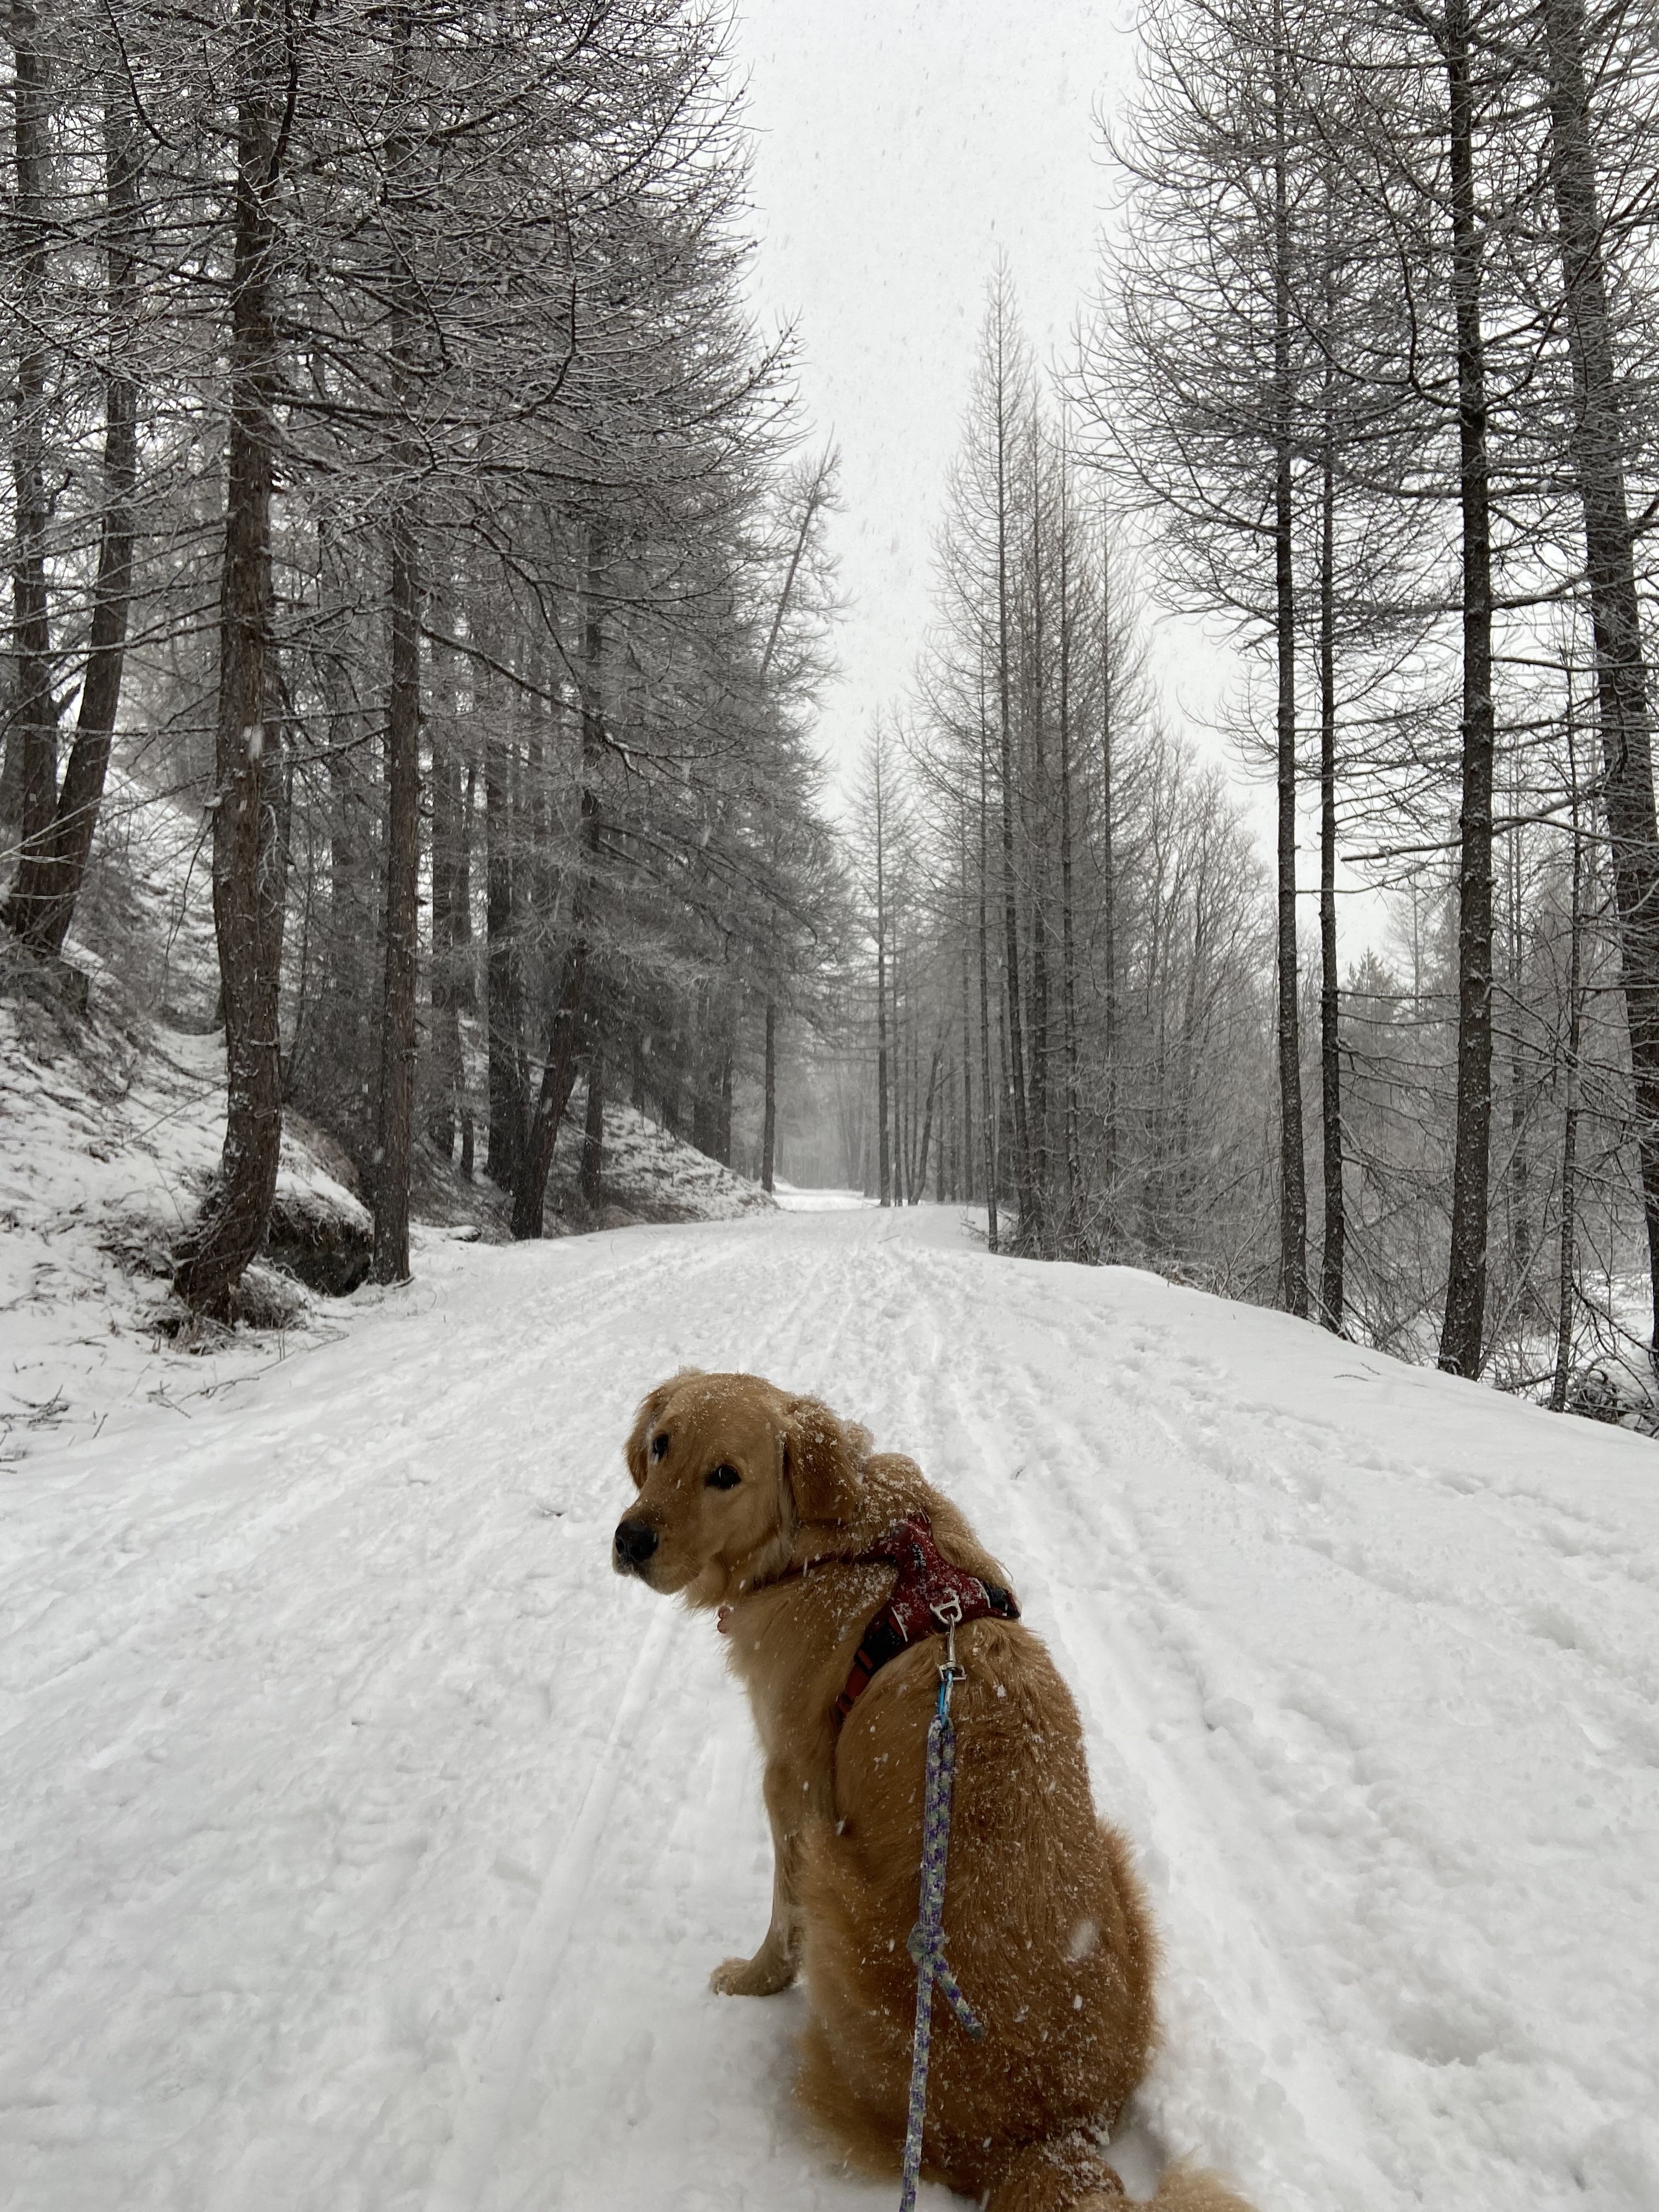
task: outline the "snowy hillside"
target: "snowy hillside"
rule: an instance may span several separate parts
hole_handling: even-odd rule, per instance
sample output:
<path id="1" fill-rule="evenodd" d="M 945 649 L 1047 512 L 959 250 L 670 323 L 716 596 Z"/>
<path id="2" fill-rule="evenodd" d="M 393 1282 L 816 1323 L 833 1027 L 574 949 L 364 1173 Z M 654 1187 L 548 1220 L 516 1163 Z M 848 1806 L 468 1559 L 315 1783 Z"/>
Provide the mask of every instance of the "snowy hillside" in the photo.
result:
<path id="1" fill-rule="evenodd" d="M 198 819 L 172 800 L 149 793 L 118 766 L 112 770 L 103 833 L 69 946 L 71 969 L 90 980 L 90 1019 L 66 1012 L 8 937 L 0 941 L 0 1325 L 9 1360 L 0 1370 L 0 1462 L 29 1425 L 56 1426 L 68 1406 L 94 1417 L 133 1391 L 189 1401 L 283 1354 L 276 1338 L 243 1342 L 198 1333 L 190 1355 L 161 1352 L 152 1336 L 164 1312 L 173 1243 L 194 1214 L 220 1157 L 224 1126 L 223 1036 L 213 1028 L 218 967 Z M 344 1150 L 290 1108 L 287 1111 L 269 1256 L 325 1291 L 349 1290 L 364 1273 L 372 1224 Z M 762 1188 L 670 1136 L 624 1103 L 608 1102 L 600 1224 L 724 1219 L 773 1208 Z M 491 1185 L 466 1183 L 424 1163 L 416 1218 L 489 1237 L 505 1237 L 506 1200 Z M 546 1211 L 549 1236 L 595 1224 L 576 1200 L 585 1094 L 579 1089 L 562 1130 Z M 249 1305 L 271 1321 L 330 1328 L 332 1301 L 307 1298 L 289 1273 L 252 1270 Z"/>
<path id="2" fill-rule="evenodd" d="M 746 1707 L 724 1674 L 713 1626 L 610 1575 L 608 1538 L 626 1492 L 618 1440 L 641 1389 L 680 1362 L 744 1365 L 816 1390 L 922 1461 L 969 1508 L 1080 1697 L 1099 1800 L 1133 1834 L 1164 1936 L 1167 2042 L 1121 2153 L 1133 2182 L 1188 2147 L 1233 2167 L 1265 2212 L 1650 2212 L 1659 2201 L 1659 1462 L 1648 1441 L 1560 1418 L 1140 1274 L 991 1261 L 944 1214 L 847 1209 L 498 1249 L 428 1241 L 415 1283 L 356 1310 L 336 1335 L 185 1408 L 145 1401 L 16 1434 L 22 1455 L 0 1473 L 7 1830 L 0 1948 L 0 2203 L 43 2212 L 100 2207 L 612 2212 L 874 2212 L 893 2192 L 845 2176 L 799 2126 L 785 2095 L 801 1999 L 716 2000 L 707 1970 L 764 1927 L 770 1863 Z"/>
<path id="3" fill-rule="evenodd" d="M 603 1177 L 605 1226 L 723 1220 L 773 1210 L 774 1201 L 762 1187 L 674 1137 L 629 1105 L 608 1099 L 605 1104 Z M 579 1174 L 586 1098 L 586 1085 L 578 1084 L 560 1131 L 554 1173 L 564 1182 L 567 1205 Z M 550 1203 L 550 1227 L 555 1224 Z"/>
<path id="4" fill-rule="evenodd" d="M 222 1039 L 160 1026 L 106 992 L 95 996 L 90 1024 L 21 995 L 0 995 L 0 1327 L 9 1359 L 0 1370 L 0 1459 L 15 1448 L 16 1425 L 60 1419 L 58 1404 L 98 1413 L 131 1389 L 187 1397 L 279 1355 L 275 1338 L 215 1342 L 210 1357 L 155 1353 L 149 1334 L 163 1310 L 172 1242 L 191 1218 L 218 1159 L 224 1127 Z M 292 1116 L 285 1127 L 277 1188 L 277 1231 L 310 1218 L 369 1235 L 369 1214 L 349 1187 L 349 1163 L 321 1133 Z M 272 1315 L 298 1320 L 306 1308 L 302 1292 L 264 1268 L 252 1272 Z"/>
<path id="5" fill-rule="evenodd" d="M 165 1316 L 172 1242 L 191 1218 L 219 1158 L 224 1116 L 222 1038 L 153 1022 L 100 978 L 89 1024 L 23 996 L 0 993 L 0 1323 L 9 1362 L 0 1371 L 0 1461 L 30 1423 L 55 1426 L 67 1406 L 96 1416 L 133 1390 L 189 1399 L 286 1352 L 270 1334 L 245 1340 L 211 1332 L 188 1352 L 165 1353 L 153 1334 Z M 602 1224 L 732 1218 L 772 1209 L 773 1200 L 757 1186 L 671 1137 L 624 1104 L 608 1105 Z M 372 1224 L 346 1156 L 325 1134 L 290 1111 L 286 1117 L 271 1245 L 277 1260 L 303 1265 L 316 1280 L 320 1250 L 331 1233 L 353 1240 L 333 1288 L 349 1288 L 363 1272 Z M 439 1221 L 500 1237 L 506 1202 L 488 1186 L 467 1186 L 453 1176 L 422 1194 Z M 272 1318 L 327 1332 L 345 1311 L 333 1298 L 308 1298 L 290 1278 L 263 1267 L 252 1271 L 252 1289 Z M 575 1201 L 583 1100 L 580 1092 L 562 1132 L 546 1224 L 550 1236 L 593 1225 Z M 291 1249 L 300 1236 L 308 1242 L 303 1262 Z"/>

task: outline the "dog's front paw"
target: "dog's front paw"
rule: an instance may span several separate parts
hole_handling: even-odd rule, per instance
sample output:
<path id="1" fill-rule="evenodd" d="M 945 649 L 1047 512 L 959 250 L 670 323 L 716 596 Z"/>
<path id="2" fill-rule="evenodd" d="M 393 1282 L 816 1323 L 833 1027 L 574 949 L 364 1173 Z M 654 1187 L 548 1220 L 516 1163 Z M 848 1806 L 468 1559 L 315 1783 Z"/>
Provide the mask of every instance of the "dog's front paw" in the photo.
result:
<path id="1" fill-rule="evenodd" d="M 763 1996 L 774 1994 L 790 1985 L 797 1977 L 794 1962 L 764 1946 L 752 1959 L 727 1958 L 711 1973 L 709 1985 L 715 1994 L 746 1996 Z"/>

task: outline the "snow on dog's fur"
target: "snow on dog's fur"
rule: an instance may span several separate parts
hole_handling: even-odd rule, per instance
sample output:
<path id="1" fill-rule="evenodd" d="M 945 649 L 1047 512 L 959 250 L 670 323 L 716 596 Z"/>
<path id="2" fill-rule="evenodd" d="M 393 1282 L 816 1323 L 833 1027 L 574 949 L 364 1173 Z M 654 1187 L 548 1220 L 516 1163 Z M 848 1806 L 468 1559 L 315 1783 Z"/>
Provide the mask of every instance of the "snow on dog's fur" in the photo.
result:
<path id="1" fill-rule="evenodd" d="M 717 1991 L 763 1996 L 805 1974 L 810 2009 L 799 2094 L 846 2151 L 875 2170 L 896 2170 L 906 2125 L 915 1976 L 905 1942 L 916 1916 L 924 1761 L 940 1646 L 928 1638 L 881 1668 L 839 1729 L 834 1707 L 866 1627 L 891 1592 L 894 1570 L 856 1558 L 905 1513 L 925 1510 L 944 1555 L 985 1581 L 1007 1582 L 960 1514 L 905 1456 L 872 1453 L 866 1432 L 752 1376 L 687 1372 L 661 1384 L 642 1401 L 625 1450 L 638 1496 L 617 1530 L 613 1563 L 653 1589 L 721 1612 L 732 1664 L 748 1691 L 765 1759 L 765 1794 L 775 1842 L 774 1910 L 760 1948 L 714 1970 Z M 1154 2039 L 1155 1940 L 1124 1839 L 1094 1813 L 1078 1712 L 1042 1641 L 1023 1625 L 986 1618 L 957 1633 L 965 1675 L 954 1693 L 957 1754 L 944 1926 L 946 1958 L 988 2032 L 977 2044 L 936 2007 L 924 2146 L 924 2171 L 1000 2212 L 1055 2212 L 1121 2202 L 1121 2186 L 1096 2146 L 1143 2075 Z M 1156 2201 L 1164 2212 L 1249 2212 L 1216 2178 L 1182 2167 L 1166 2173 Z"/>

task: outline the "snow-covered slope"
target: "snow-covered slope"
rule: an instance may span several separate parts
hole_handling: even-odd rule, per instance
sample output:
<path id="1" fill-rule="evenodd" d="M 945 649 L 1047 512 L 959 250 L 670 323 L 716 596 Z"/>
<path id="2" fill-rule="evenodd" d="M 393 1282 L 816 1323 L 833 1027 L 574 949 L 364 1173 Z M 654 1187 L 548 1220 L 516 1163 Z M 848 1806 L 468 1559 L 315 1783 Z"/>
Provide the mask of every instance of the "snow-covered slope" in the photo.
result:
<path id="1" fill-rule="evenodd" d="M 163 1309 L 171 1242 L 191 1218 L 220 1156 L 224 1120 L 222 1038 L 160 1027 L 106 990 L 94 998 L 93 1021 L 83 1024 L 21 995 L 0 995 L 0 1461 L 22 1447 L 19 1430 L 61 1419 L 60 1405 L 94 1417 L 135 1390 L 188 1398 L 280 1355 L 274 1338 L 231 1340 L 216 1333 L 210 1353 L 158 1352 L 149 1334 Z M 368 1212 L 341 1180 L 350 1167 L 326 1139 L 294 1117 L 283 1133 L 277 1199 L 288 1218 L 318 1212 L 368 1234 Z"/>
<path id="2" fill-rule="evenodd" d="M 671 1134 L 626 1103 L 611 1099 L 605 1104 L 602 1186 L 604 1210 L 612 1225 L 735 1219 L 750 1213 L 771 1212 L 775 1203 L 759 1183 L 739 1175 Z M 565 1187 L 550 1204 L 550 1227 L 554 1203 L 568 1204 L 580 1218 L 574 1192 L 580 1175 L 586 1097 L 586 1085 L 577 1085 L 559 1133 L 553 1174 Z"/>
<path id="3" fill-rule="evenodd" d="M 1659 1467 L 1648 1441 L 1563 1419 L 1143 1275 L 990 1261 L 944 1214 L 859 1209 L 493 1249 L 425 1242 L 416 1283 L 354 1312 L 340 1334 L 183 1412 L 142 1401 L 82 1426 L 72 1411 L 0 1473 L 5 1845 L 0 1862 L 0 2203 L 44 2212 L 106 2208 L 535 2212 L 875 2212 L 894 2192 L 842 2173 L 795 2120 L 786 2091 L 802 1999 L 716 2000 L 706 1972 L 764 1928 L 769 1865 L 748 1719 L 711 1626 L 609 1574 L 609 1534 L 626 1496 L 618 1440 L 644 1387 L 681 1362 L 747 1366 L 815 1390 L 921 1462 L 968 1506 L 1080 1698 L 1100 1802 L 1135 1838 L 1164 1936 L 1167 2040 L 1122 2152 L 1133 2180 L 1188 2147 L 1232 2166 L 1265 2212 L 1652 2212 L 1659 2195 Z"/>
<path id="4" fill-rule="evenodd" d="M 0 939 L 0 1328 L 9 1361 L 0 1365 L 0 1462 L 29 1425 L 55 1425 L 65 1403 L 96 1415 L 134 1390 L 191 1399 L 281 1354 L 272 1338 L 247 1342 L 201 1331 L 188 1356 L 154 1358 L 149 1335 L 162 1311 L 173 1241 L 194 1215 L 220 1156 L 224 1127 L 224 1046 L 214 1024 L 219 979 L 203 815 L 155 792 L 119 760 L 112 764 L 93 857 L 68 949 L 70 969 L 90 982 L 90 1020 L 67 1013 L 27 957 Z M 724 1219 L 773 1209 L 765 1192 L 614 1100 L 607 1106 L 602 1221 Z M 344 1150 L 290 1108 L 286 1115 L 272 1248 L 321 1290 L 341 1290 L 361 1274 L 371 1224 Z M 501 1193 L 436 1167 L 421 1152 L 415 1215 L 504 1237 L 507 1205 Z M 546 1214 L 549 1235 L 593 1225 L 576 1199 L 586 1094 L 580 1087 L 560 1136 Z M 253 1302 L 272 1315 L 326 1328 L 329 1312 L 267 1274 Z M 349 1247 L 333 1265 L 322 1246 Z"/>

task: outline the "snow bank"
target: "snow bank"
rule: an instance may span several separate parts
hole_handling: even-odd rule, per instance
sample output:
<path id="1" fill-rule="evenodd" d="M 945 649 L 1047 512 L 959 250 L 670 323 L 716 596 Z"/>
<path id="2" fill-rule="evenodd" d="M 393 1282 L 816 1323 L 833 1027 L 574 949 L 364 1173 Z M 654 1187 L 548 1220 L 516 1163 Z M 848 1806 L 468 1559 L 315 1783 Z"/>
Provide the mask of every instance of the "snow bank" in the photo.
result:
<path id="1" fill-rule="evenodd" d="M 164 1318 L 172 1242 L 192 1217 L 218 1161 L 223 1133 L 223 1047 L 220 1037 L 161 1028 L 95 983 L 89 1021 L 76 1021 L 18 991 L 0 992 L 0 1328 L 9 1358 L 0 1369 L 0 1456 L 20 1427 L 57 1421 L 65 1403 L 96 1415 L 136 1390 L 189 1396 L 282 1354 L 276 1342 L 219 1342 L 210 1362 L 181 1353 L 156 1359 L 153 1336 Z M 281 1251 L 306 1237 L 364 1246 L 372 1227 L 367 1209 L 325 1162 L 335 1156 L 326 1139 L 295 1120 L 284 1132 L 274 1218 Z M 280 1310 L 306 1317 L 304 1294 L 268 1284 Z"/>

